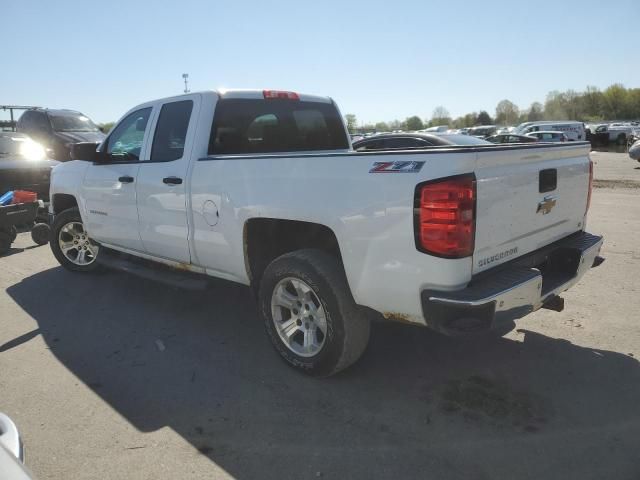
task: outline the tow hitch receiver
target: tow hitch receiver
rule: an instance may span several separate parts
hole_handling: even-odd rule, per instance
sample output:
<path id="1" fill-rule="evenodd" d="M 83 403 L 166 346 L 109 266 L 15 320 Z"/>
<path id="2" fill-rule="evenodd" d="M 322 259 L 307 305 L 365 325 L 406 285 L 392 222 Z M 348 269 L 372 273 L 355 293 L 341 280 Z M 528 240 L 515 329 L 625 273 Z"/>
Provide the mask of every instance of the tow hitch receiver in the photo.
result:
<path id="1" fill-rule="evenodd" d="M 554 295 L 543 304 L 541 308 L 552 310 L 558 312 L 562 312 L 564 308 L 564 299 L 558 295 Z"/>

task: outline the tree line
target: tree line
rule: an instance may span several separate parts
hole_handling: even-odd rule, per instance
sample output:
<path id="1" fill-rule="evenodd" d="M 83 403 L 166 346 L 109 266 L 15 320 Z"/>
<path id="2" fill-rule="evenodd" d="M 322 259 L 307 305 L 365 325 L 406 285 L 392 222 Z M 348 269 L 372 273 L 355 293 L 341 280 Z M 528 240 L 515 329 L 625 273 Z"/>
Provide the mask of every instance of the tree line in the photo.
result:
<path id="1" fill-rule="evenodd" d="M 544 103 L 534 102 L 527 108 L 520 108 L 514 103 L 507 99 L 502 100 L 496 105 L 494 118 L 486 111 L 468 113 L 454 119 L 443 105 L 434 109 L 430 118 L 423 119 L 417 115 L 411 116 L 402 121 L 398 120 L 358 125 L 356 114 L 346 114 L 345 118 L 349 132 L 353 133 L 374 131 L 419 130 L 433 126 L 446 125 L 452 128 L 462 128 L 480 125 L 516 125 L 523 122 L 545 120 L 576 120 L 586 122 L 593 122 L 617 120 L 640 120 L 640 88 L 626 88 L 620 84 L 614 84 L 603 90 L 589 85 L 583 93 L 573 90 L 548 92 Z"/>

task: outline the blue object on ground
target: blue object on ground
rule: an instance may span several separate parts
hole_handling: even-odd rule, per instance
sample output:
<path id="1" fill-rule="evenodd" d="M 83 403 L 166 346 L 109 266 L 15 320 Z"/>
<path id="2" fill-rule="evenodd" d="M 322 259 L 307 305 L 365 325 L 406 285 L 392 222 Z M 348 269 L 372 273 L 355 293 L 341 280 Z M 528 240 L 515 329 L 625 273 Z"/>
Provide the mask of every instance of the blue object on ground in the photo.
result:
<path id="1" fill-rule="evenodd" d="M 0 197 L 0 205 L 3 206 L 9 205 L 13 199 L 14 193 L 13 191 L 9 191 Z"/>

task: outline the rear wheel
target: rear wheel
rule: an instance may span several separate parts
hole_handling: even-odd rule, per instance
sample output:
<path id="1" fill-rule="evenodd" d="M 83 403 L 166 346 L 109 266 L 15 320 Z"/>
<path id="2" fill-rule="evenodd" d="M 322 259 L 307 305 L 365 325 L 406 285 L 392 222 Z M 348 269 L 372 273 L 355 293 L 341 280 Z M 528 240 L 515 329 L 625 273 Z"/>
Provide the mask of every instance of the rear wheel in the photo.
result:
<path id="1" fill-rule="evenodd" d="M 55 217 L 55 220 L 51 230 L 50 241 L 50 246 L 53 253 L 56 258 L 63 267 L 69 270 L 79 272 L 90 272 L 99 269 L 100 265 L 96 262 L 99 252 L 99 246 L 94 243 L 89 237 L 84 227 L 78 208 L 76 207 L 64 211 Z"/>
<path id="2" fill-rule="evenodd" d="M 50 228 L 47 224 L 43 223 L 38 223 L 31 229 L 31 235 L 32 239 L 36 244 L 40 245 L 44 245 L 49 242 L 50 232 Z"/>
<path id="3" fill-rule="evenodd" d="M 274 346 L 282 358 L 291 366 L 305 373 L 316 376 L 330 376 L 354 363 L 364 353 L 369 337 L 369 321 L 353 300 L 341 264 L 335 258 L 321 251 L 309 249 L 286 254 L 273 261 L 265 271 L 260 285 L 259 296 L 260 311 L 268 334 Z"/>

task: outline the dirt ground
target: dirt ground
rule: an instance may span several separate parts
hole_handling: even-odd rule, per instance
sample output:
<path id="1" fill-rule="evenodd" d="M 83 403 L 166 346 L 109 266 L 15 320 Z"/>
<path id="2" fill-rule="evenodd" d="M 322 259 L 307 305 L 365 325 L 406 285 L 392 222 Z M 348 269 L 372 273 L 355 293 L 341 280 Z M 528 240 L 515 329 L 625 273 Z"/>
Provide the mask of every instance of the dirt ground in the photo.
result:
<path id="1" fill-rule="evenodd" d="M 184 478 L 293 479 L 317 478 L 568 479 L 640 479 L 640 270 L 640 181 L 640 164 L 621 154 L 594 152 L 596 181 L 588 229 L 605 236 L 604 263 L 564 296 L 567 308 L 561 313 L 541 310 L 517 322 L 517 329 L 503 337 L 489 336 L 453 340 L 424 329 L 393 324 L 375 324 L 369 349 L 358 365 L 326 381 L 307 378 L 287 368 L 272 350 L 258 318 L 248 289 L 223 282 L 207 293 L 181 291 L 116 272 L 87 277 L 61 270 L 47 247 L 35 247 L 27 234 L 21 234 L 9 255 L 0 259 L 0 409 L 15 420 L 23 434 L 29 466 L 39 479 L 180 479 Z"/>

